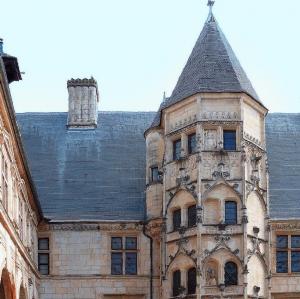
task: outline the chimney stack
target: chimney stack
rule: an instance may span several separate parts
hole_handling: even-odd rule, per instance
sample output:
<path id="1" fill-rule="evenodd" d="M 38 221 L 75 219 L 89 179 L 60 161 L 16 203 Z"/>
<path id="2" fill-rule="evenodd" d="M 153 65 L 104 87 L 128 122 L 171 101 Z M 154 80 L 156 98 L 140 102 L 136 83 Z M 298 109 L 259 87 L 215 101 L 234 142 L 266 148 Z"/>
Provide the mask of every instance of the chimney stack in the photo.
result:
<path id="1" fill-rule="evenodd" d="M 97 83 L 95 79 L 92 77 L 89 79 L 86 78 L 82 79 L 74 79 L 68 80 L 67 85 L 69 96 L 69 102 L 68 121 L 67 128 L 93 128 L 97 127 L 98 109 L 98 105 L 99 99 Z"/>

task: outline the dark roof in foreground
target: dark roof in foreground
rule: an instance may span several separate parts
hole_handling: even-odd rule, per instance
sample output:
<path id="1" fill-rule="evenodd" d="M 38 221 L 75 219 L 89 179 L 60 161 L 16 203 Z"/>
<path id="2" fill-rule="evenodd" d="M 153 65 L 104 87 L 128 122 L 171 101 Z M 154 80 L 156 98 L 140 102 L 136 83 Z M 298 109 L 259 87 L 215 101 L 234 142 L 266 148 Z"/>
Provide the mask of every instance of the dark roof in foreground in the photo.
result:
<path id="1" fill-rule="evenodd" d="M 143 220 L 145 205 L 145 142 L 143 134 L 153 119 L 155 113 L 141 112 L 99 112 L 98 127 L 94 130 L 67 130 L 67 113 L 32 113 L 16 114 L 29 164 L 45 217 L 55 220 Z"/>
<path id="2" fill-rule="evenodd" d="M 267 148 L 268 154 L 270 177 L 270 217 L 276 219 L 290 219 L 295 218 L 300 219 L 300 114 L 274 113 L 268 115 L 266 121 Z"/>
<path id="3" fill-rule="evenodd" d="M 203 29 L 182 72 L 170 98 L 167 99 L 161 106 L 151 126 L 154 127 L 160 125 L 160 115 L 162 110 L 188 97 L 198 93 L 211 92 L 219 93 L 222 92 L 244 92 L 262 105 L 257 94 L 230 45 L 218 24 L 213 15 L 211 15 L 205 24 Z"/>

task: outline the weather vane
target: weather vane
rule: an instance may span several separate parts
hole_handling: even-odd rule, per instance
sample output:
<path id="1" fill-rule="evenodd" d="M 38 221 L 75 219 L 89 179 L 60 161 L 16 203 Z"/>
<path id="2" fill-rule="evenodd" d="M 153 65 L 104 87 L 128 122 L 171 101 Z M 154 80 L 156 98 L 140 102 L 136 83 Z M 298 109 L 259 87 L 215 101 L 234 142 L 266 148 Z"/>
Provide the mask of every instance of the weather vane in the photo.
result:
<path id="1" fill-rule="evenodd" d="M 215 0 L 208 0 L 208 2 L 207 6 L 209 6 L 210 14 L 212 14 L 212 9 L 215 2 Z"/>

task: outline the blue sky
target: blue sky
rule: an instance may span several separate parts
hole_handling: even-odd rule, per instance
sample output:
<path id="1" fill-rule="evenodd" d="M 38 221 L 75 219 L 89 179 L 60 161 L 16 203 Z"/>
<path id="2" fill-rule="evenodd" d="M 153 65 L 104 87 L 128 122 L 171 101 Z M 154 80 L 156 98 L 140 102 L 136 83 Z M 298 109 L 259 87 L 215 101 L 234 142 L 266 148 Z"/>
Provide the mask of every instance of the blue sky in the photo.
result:
<path id="1" fill-rule="evenodd" d="M 98 82 L 100 97 L 99 110 L 113 110 L 144 111 L 157 110 L 164 91 L 170 95 L 208 15 L 207 0 L 91 0 L 87 1 L 77 0 L 11 0 L 1 3 L 0 35 L 4 40 L 4 51 L 18 57 L 21 70 L 25 73 L 21 82 L 12 83 L 11 88 L 16 111 L 67 111 L 67 96 L 66 81 L 71 78 L 93 76 Z M 300 66 L 300 0 L 216 0 L 214 14 L 248 75 L 261 99 L 271 112 L 300 112 L 299 74 Z"/>

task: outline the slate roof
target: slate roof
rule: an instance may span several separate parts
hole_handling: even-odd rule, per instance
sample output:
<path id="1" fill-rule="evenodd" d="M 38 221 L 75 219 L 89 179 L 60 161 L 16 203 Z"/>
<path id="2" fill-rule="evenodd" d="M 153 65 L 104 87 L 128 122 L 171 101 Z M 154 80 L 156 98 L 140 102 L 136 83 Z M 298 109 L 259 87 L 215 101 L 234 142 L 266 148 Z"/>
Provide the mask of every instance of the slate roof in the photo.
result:
<path id="1" fill-rule="evenodd" d="M 143 220 L 145 207 L 145 141 L 143 135 L 144 131 L 150 124 L 154 117 L 154 113 L 134 112 L 99 112 L 98 127 L 94 130 L 67 130 L 67 113 L 32 113 L 16 114 L 21 133 L 22 139 L 29 162 L 29 166 L 34 180 L 45 217 L 58 220 Z"/>
<path id="2" fill-rule="evenodd" d="M 230 45 L 213 15 L 211 15 L 206 22 L 202 31 L 183 70 L 170 98 L 166 99 L 161 105 L 151 127 L 159 126 L 160 122 L 161 111 L 166 108 L 192 95 L 203 92 L 212 92 L 216 93 L 225 92 L 244 92 L 250 96 L 259 103 L 262 104 L 258 96 L 246 74 L 239 62 Z"/>
<path id="3" fill-rule="evenodd" d="M 267 116 L 266 121 L 266 128 L 267 146 L 270 176 L 270 216 L 274 219 L 290 219 L 295 218 L 300 219 L 300 114 L 272 113 Z"/>

